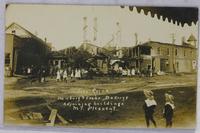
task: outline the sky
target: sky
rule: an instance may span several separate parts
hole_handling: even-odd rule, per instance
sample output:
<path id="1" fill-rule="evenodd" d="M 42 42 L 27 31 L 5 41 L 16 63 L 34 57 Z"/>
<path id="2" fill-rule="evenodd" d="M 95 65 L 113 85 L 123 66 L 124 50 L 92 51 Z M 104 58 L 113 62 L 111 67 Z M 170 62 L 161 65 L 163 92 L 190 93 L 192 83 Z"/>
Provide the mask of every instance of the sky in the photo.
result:
<path id="1" fill-rule="evenodd" d="M 97 6 L 63 5 L 22 4 L 12 4 L 8 6 L 6 13 L 6 26 L 8 26 L 13 22 L 15 22 L 28 30 L 42 39 L 47 38 L 47 41 L 52 43 L 53 46 L 58 50 L 66 48 L 72 46 L 78 47 L 83 41 L 83 17 L 87 17 L 87 40 L 89 40 L 97 46 L 103 46 L 108 43 L 117 32 L 118 30 L 116 23 L 119 22 L 120 29 L 121 33 L 121 42 L 119 43 L 119 47 L 126 46 L 135 46 L 135 38 L 134 34 L 137 33 L 138 37 L 138 42 L 146 42 L 149 40 L 170 43 L 172 42 L 172 33 L 174 34 L 176 39 L 175 43 L 180 46 L 183 35 L 187 39 L 192 33 L 197 39 L 198 35 L 198 25 L 193 23 L 191 27 L 186 24 L 182 27 L 168 22 L 167 19 L 165 21 L 157 19 L 157 17 L 152 18 L 149 13 L 148 15 L 144 15 L 143 10 L 140 14 L 138 14 L 135 7 L 132 12 L 127 8 L 122 9 L 120 6 Z M 93 30 L 94 20 L 95 16 L 97 19 L 97 40 L 93 42 Z M 115 36 L 115 41 L 117 40 Z"/>

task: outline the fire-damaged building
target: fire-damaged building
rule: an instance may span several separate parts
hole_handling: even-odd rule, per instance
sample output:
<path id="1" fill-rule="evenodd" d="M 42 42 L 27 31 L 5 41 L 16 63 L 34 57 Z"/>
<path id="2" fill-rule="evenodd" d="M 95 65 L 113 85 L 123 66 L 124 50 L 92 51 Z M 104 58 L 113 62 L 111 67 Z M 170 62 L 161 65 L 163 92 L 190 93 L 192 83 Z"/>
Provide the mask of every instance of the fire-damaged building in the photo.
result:
<path id="1" fill-rule="evenodd" d="M 109 62 L 111 55 L 111 53 L 106 49 L 102 47 L 97 46 L 93 44 L 86 42 L 84 42 L 84 44 L 83 42 L 79 48 L 80 49 L 86 51 L 92 55 L 91 59 L 88 59 L 88 60 L 92 65 L 93 63 L 96 68 L 97 69 L 103 74 L 107 74 L 108 72 L 109 66 Z"/>
<path id="2" fill-rule="evenodd" d="M 197 69 L 196 64 L 197 66 L 196 58 L 197 50 L 196 45 L 196 41 L 197 41 L 193 35 L 191 35 L 187 41 L 187 43 L 183 41 L 182 45 L 178 45 L 170 43 L 165 43 L 153 41 L 149 41 L 145 43 L 139 45 L 133 46 L 135 47 L 130 48 L 130 57 L 132 60 L 132 64 L 133 66 L 141 71 L 145 70 L 150 69 L 155 73 L 160 72 L 177 73 L 182 72 L 189 73 L 196 72 Z"/>
<path id="3" fill-rule="evenodd" d="M 39 66 L 48 64 L 48 60 L 47 56 L 51 50 L 51 46 L 46 42 L 46 38 L 44 41 L 21 26 L 15 23 L 12 23 L 11 25 L 6 28 L 5 48 L 5 68 L 9 68 L 11 72 L 11 74 L 21 74 L 22 72 L 22 68 L 30 66 Z"/>

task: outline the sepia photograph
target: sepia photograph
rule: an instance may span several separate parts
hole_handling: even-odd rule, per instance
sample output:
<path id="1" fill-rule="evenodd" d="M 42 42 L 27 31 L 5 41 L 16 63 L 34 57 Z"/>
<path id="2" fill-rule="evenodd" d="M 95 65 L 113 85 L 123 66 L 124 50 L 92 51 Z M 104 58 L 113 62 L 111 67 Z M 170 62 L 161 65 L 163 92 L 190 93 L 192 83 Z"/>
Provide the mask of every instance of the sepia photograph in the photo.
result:
<path id="1" fill-rule="evenodd" d="M 165 7 L 122 5 L 78 5 L 56 4 L 6 4 L 5 17 L 5 29 L 4 100 L 4 124 L 18 126 L 81 128 L 163 128 L 194 129 L 196 126 L 196 111 L 198 48 L 198 7 Z"/>

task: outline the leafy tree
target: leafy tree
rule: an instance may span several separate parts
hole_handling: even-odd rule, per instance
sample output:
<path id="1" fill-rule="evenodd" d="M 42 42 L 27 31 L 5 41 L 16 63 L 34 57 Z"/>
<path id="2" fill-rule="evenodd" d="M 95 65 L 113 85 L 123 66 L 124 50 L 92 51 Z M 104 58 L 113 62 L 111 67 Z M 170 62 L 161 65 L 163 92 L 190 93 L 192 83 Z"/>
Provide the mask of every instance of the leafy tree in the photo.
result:
<path id="1" fill-rule="evenodd" d="M 78 49 L 74 47 L 70 47 L 72 48 L 68 48 L 66 53 L 65 54 L 67 58 L 67 65 L 72 67 L 75 68 L 88 68 L 90 64 L 87 61 L 88 59 L 92 57 L 92 55 L 88 52 L 81 49 Z"/>

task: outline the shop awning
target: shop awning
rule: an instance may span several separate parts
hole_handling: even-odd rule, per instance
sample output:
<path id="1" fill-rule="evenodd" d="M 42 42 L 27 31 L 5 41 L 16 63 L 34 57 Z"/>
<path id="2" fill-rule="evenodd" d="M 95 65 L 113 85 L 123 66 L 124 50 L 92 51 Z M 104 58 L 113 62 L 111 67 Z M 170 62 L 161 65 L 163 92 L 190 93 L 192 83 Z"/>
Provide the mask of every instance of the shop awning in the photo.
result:
<path id="1" fill-rule="evenodd" d="M 145 15 L 147 15 L 149 11 L 150 12 L 152 17 L 154 17 L 156 13 L 158 17 L 158 19 L 160 19 L 162 15 L 162 18 L 164 22 L 167 17 L 170 23 L 171 21 L 175 24 L 176 20 L 178 25 L 184 26 L 185 23 L 189 25 L 190 26 L 192 25 L 192 21 L 195 25 L 197 23 L 198 19 L 198 8 L 192 7 L 153 7 L 137 6 L 136 8 L 138 13 L 141 13 L 141 10 L 143 10 Z M 134 6 L 127 6 L 129 9 L 131 11 L 133 11 Z M 122 6 L 121 7 L 121 8 L 125 8 L 126 6 Z"/>

